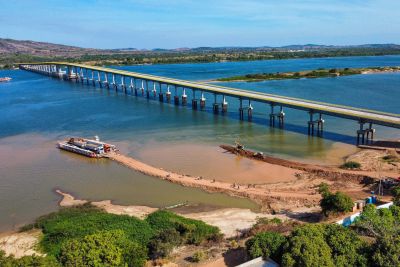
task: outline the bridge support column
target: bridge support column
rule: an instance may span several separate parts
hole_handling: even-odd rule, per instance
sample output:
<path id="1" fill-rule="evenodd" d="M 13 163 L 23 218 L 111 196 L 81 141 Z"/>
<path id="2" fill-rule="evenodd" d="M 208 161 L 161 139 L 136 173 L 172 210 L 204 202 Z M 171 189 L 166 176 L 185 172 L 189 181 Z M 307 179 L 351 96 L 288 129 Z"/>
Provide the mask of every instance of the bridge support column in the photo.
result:
<path id="1" fill-rule="evenodd" d="M 177 87 L 175 84 L 175 90 L 174 99 L 174 103 L 175 105 L 179 105 L 179 97 L 177 93 Z"/>
<path id="2" fill-rule="evenodd" d="M 96 84 L 96 82 L 95 78 L 94 74 L 95 76 L 93 69 L 92 72 L 92 84 L 95 88 Z"/>
<path id="3" fill-rule="evenodd" d="M 148 80 L 146 80 L 146 98 L 149 99 L 150 97 L 150 93 L 148 84 Z"/>
<path id="4" fill-rule="evenodd" d="M 323 134 L 324 120 L 323 118 L 322 120 L 322 115 L 320 112 L 319 117 L 317 121 L 317 134 L 320 136 L 324 135 Z"/>
<path id="5" fill-rule="evenodd" d="M 281 105 L 280 110 L 280 111 L 278 115 L 277 115 L 279 123 L 279 127 L 282 128 L 283 128 L 284 124 L 284 120 L 285 114 L 283 111 L 283 107 Z"/>
<path id="6" fill-rule="evenodd" d="M 200 109 L 202 109 L 202 111 L 205 107 L 206 102 L 206 98 L 204 97 L 204 93 L 202 92 L 200 100 Z"/>
<path id="7" fill-rule="evenodd" d="M 118 88 L 118 87 L 115 80 L 115 74 L 112 74 L 112 85 L 115 90 L 116 92 Z"/>
<path id="8" fill-rule="evenodd" d="M 226 100 L 225 96 L 223 96 L 223 100 L 221 104 L 221 109 L 223 114 L 227 113 L 228 106 L 228 102 Z"/>
<path id="9" fill-rule="evenodd" d="M 96 72 L 98 73 L 97 77 L 98 75 L 98 83 L 100 88 L 102 88 L 102 83 L 101 78 L 100 71 Z"/>
<path id="10" fill-rule="evenodd" d="M 194 90 L 192 90 L 192 98 L 193 96 L 192 101 L 192 109 L 197 110 L 198 102 L 196 98 L 196 91 Z"/>
<path id="11" fill-rule="evenodd" d="M 171 99 L 171 93 L 169 87 L 169 85 L 167 85 L 166 99 L 167 103 L 170 103 Z"/>
<path id="12" fill-rule="evenodd" d="M 104 77 L 105 79 L 104 83 L 107 89 L 109 89 L 108 75 L 105 71 L 104 73 Z"/>
<path id="13" fill-rule="evenodd" d="M 187 97 L 186 92 L 184 87 L 183 89 L 182 102 L 182 106 L 186 106 L 187 104 Z"/>
<path id="14" fill-rule="evenodd" d="M 310 115 L 309 119 L 310 118 L 308 122 L 308 135 L 314 135 L 314 122 L 313 117 L 314 113 L 313 111 L 309 111 L 309 117 Z"/>
<path id="15" fill-rule="evenodd" d="M 239 100 L 240 101 L 239 106 L 239 119 L 242 120 L 244 119 L 244 114 L 243 103 L 242 103 L 243 101 L 241 97 Z"/>
<path id="16" fill-rule="evenodd" d="M 214 114 L 218 114 L 219 112 L 219 104 L 217 102 L 217 96 L 214 92 L 214 97 L 213 110 Z"/>
<path id="17" fill-rule="evenodd" d="M 142 80 L 141 85 L 141 89 L 140 87 L 142 94 L 143 97 L 144 95 L 144 81 Z"/>
<path id="18" fill-rule="evenodd" d="M 130 84 L 129 88 L 130 88 L 131 95 L 133 95 L 133 91 L 135 87 L 134 85 L 133 78 L 130 78 Z"/>
<path id="19" fill-rule="evenodd" d="M 153 82 L 153 87 L 152 91 L 154 99 L 155 99 L 157 95 L 156 84 L 157 83 Z"/>
<path id="20" fill-rule="evenodd" d="M 121 87 L 124 93 L 126 94 L 127 92 L 125 82 L 125 76 L 121 76 Z"/>
<path id="21" fill-rule="evenodd" d="M 253 108 L 251 104 L 251 102 L 249 99 L 248 114 L 248 121 L 251 121 L 252 119 L 253 112 Z"/>
<path id="22" fill-rule="evenodd" d="M 374 136 L 375 129 L 372 128 L 372 123 L 369 123 L 369 127 L 366 129 L 364 129 L 364 123 L 366 122 L 360 121 L 359 124 L 360 124 L 360 128 L 357 132 L 357 145 L 359 145 L 360 143 L 360 138 L 361 140 L 361 144 L 366 144 L 370 141 L 372 141 Z"/>
<path id="23" fill-rule="evenodd" d="M 162 86 L 160 82 L 159 84 L 159 100 L 160 102 L 164 102 L 164 96 L 162 90 Z"/>

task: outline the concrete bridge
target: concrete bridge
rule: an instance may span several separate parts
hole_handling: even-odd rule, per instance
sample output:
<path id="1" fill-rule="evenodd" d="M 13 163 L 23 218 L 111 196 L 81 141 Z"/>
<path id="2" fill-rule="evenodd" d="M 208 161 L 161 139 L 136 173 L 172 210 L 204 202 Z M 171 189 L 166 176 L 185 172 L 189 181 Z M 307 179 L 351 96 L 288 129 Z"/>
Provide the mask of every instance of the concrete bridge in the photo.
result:
<path id="1" fill-rule="evenodd" d="M 309 135 L 322 135 L 324 123 L 323 115 L 333 116 L 353 120 L 359 124 L 359 128 L 356 133 L 357 137 L 357 144 L 364 144 L 373 139 L 375 130 L 373 124 L 400 129 L 400 114 L 394 114 L 364 109 L 307 100 L 263 93 L 207 84 L 145 74 L 109 68 L 62 62 L 44 62 L 40 63 L 24 63 L 19 65 L 20 69 L 31 71 L 46 75 L 107 88 L 121 89 L 126 93 L 130 90 L 132 95 L 142 95 L 148 98 L 157 96 L 160 102 L 171 102 L 171 89 L 174 89 L 173 104 L 187 106 L 188 97 L 186 91 L 191 89 L 192 93 L 191 105 L 193 109 L 204 109 L 206 104 L 205 92 L 213 94 L 214 98 L 212 105 L 214 113 L 226 113 L 228 109 L 227 96 L 239 99 L 239 117 L 242 121 L 246 116 L 248 120 L 252 120 L 253 112 L 252 102 L 258 102 L 265 103 L 270 106 L 269 118 L 271 127 L 283 127 L 285 119 L 284 107 L 307 111 L 310 117 L 307 122 Z M 216 101 L 218 96 L 222 96 L 221 102 Z M 196 93 L 200 95 L 198 99 Z"/>

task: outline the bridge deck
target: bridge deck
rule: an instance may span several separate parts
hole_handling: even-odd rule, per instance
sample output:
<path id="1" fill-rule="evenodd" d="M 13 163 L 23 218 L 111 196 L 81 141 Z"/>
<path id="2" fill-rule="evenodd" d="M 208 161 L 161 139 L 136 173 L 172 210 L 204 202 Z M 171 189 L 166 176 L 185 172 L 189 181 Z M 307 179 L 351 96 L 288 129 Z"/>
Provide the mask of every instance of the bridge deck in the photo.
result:
<path id="1" fill-rule="evenodd" d="M 182 87 L 213 93 L 261 102 L 270 103 L 287 107 L 309 111 L 360 121 L 369 122 L 376 124 L 400 129 L 400 114 L 395 114 L 365 109 L 351 107 L 301 99 L 282 96 L 233 88 L 207 84 L 205 83 L 188 81 L 158 76 L 102 67 L 71 63 L 61 62 L 47 62 L 43 63 L 24 63 L 19 65 L 57 65 L 84 68 L 96 71 L 104 72 L 151 81 Z"/>

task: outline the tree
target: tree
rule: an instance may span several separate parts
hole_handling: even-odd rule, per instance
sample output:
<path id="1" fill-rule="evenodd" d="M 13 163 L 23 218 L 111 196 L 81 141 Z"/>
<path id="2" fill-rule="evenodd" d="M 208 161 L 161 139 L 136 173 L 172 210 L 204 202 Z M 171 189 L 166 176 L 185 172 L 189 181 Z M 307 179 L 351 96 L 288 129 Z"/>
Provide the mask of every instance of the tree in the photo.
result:
<path id="1" fill-rule="evenodd" d="M 282 235 L 278 233 L 274 232 L 264 232 L 257 234 L 246 242 L 246 247 L 247 251 L 252 258 L 260 257 L 261 256 L 264 258 L 270 257 L 275 260 L 279 261 L 282 255 L 282 251 L 284 243 L 286 242 L 286 238 Z"/>
<path id="2" fill-rule="evenodd" d="M 3 267 L 56 267 L 61 266 L 56 260 L 55 258 L 47 256 L 48 257 L 43 257 L 34 255 L 30 256 L 25 256 L 21 258 L 17 259 L 16 259 L 12 256 L 10 256 L 6 257 L 4 252 L 0 250 L 0 266 Z"/>
<path id="3" fill-rule="evenodd" d="M 335 193 L 330 192 L 329 189 L 328 185 L 324 183 L 322 183 L 319 188 L 319 192 L 321 193 L 322 197 L 320 204 L 323 213 L 327 216 L 332 213 L 340 213 L 352 211 L 353 206 L 354 204 L 351 198 L 345 194 L 339 191 Z"/>
<path id="4" fill-rule="evenodd" d="M 392 190 L 393 197 L 393 201 L 394 205 L 400 206 L 400 186 L 395 186 Z"/>
<path id="5" fill-rule="evenodd" d="M 368 247 L 366 243 L 360 239 L 358 235 L 353 231 L 340 225 L 336 224 L 330 224 L 325 226 L 324 233 L 324 237 L 332 252 L 332 256 L 335 266 L 349 266 L 347 267 L 356 266 L 367 266 L 367 257 L 365 248 Z"/>
<path id="6" fill-rule="evenodd" d="M 180 245 L 183 241 L 181 237 L 179 232 L 175 229 L 169 228 L 159 233 L 151 239 L 148 245 L 149 251 L 151 258 L 155 259 L 159 258 L 163 258 L 169 255 L 175 246 Z"/>
<path id="7" fill-rule="evenodd" d="M 372 260 L 376 266 L 386 267 L 387 266 L 400 266 L 400 236 L 394 236 L 386 235 L 378 238 L 374 247 L 374 252 L 372 258 Z"/>
<path id="8" fill-rule="evenodd" d="M 112 266 L 121 266 L 126 263 L 129 266 L 143 266 L 146 259 L 146 250 L 138 244 L 128 240 L 126 236 L 122 230 L 114 230 L 110 231 L 104 231 L 94 234 L 88 235 L 80 239 L 73 239 L 69 240 L 62 245 L 59 258 L 61 263 L 65 266 L 89 266 L 93 267 Z"/>
<path id="9" fill-rule="evenodd" d="M 282 257 L 282 266 L 297 266 L 301 267 L 314 266 L 321 266 L 332 267 L 334 266 L 331 249 L 325 241 L 324 236 L 324 230 L 322 225 L 317 224 L 315 225 L 310 224 L 298 228 L 293 231 L 284 247 L 284 253 Z"/>

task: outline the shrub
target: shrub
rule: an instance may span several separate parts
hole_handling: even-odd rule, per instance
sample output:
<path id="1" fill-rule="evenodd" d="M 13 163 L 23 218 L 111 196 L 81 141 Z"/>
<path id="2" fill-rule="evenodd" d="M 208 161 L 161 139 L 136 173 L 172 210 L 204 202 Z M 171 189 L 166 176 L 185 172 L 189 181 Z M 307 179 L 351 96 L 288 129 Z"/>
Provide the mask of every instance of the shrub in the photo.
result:
<path id="1" fill-rule="evenodd" d="M 205 259 L 206 259 L 207 255 L 207 253 L 201 250 L 200 251 L 196 251 L 191 258 L 192 261 L 195 262 L 199 262 Z"/>
<path id="2" fill-rule="evenodd" d="M 38 256 L 32 255 L 34 256 L 25 256 L 18 259 L 16 259 L 12 256 L 5 256 L 5 252 L 1 250 L 0 251 L 0 266 L 3 267 L 61 267 L 61 266 L 54 257 L 48 257 L 50 256 L 44 257 Z"/>
<path id="3" fill-rule="evenodd" d="M 357 162 L 353 161 L 349 161 L 347 162 L 346 162 L 340 166 L 343 169 L 359 169 L 361 166 L 361 164 Z"/>
<path id="4" fill-rule="evenodd" d="M 182 237 L 181 237 L 179 232 L 172 228 L 171 228 L 160 232 L 151 239 L 148 245 L 150 257 L 154 259 L 160 258 L 164 258 L 170 254 L 174 247 L 180 245 L 182 242 Z"/>
<path id="5" fill-rule="evenodd" d="M 44 236 L 40 243 L 45 252 L 51 255 L 58 256 L 62 243 L 68 240 L 82 238 L 88 235 L 96 233 L 100 231 L 122 230 L 129 239 L 136 241 L 141 245 L 146 246 L 151 237 L 155 234 L 152 229 L 145 221 L 126 215 L 118 215 L 110 214 L 90 205 L 85 205 L 76 207 L 62 209 L 59 211 L 37 219 L 36 226 L 43 230 Z"/>
<path id="6" fill-rule="evenodd" d="M 283 245 L 286 241 L 286 238 L 282 235 L 278 233 L 272 232 L 263 232 L 256 235 L 250 239 L 246 243 L 246 248 L 248 253 L 252 258 L 256 258 L 261 256 L 264 258 L 270 257 L 275 260 L 279 261 L 282 254 L 282 249 Z"/>
<path id="7" fill-rule="evenodd" d="M 396 186 L 392 188 L 393 200 L 394 205 L 400 206 L 400 186 Z"/>
<path id="8" fill-rule="evenodd" d="M 341 192 L 332 193 L 329 191 L 329 187 L 325 184 L 324 183 L 320 185 L 319 192 L 321 193 L 322 197 L 320 204 L 323 213 L 327 216 L 332 213 L 340 213 L 352 211 L 352 210 L 354 203 L 351 198 L 347 195 Z"/>
<path id="9" fill-rule="evenodd" d="M 220 232 L 218 228 L 213 226 L 207 225 L 205 222 L 185 218 L 168 211 L 162 210 L 153 213 L 148 216 L 146 220 L 156 233 L 157 232 L 164 231 L 168 229 L 174 229 L 179 232 L 183 239 L 184 243 L 195 244 L 199 244 L 204 241 L 209 240 L 214 240 L 220 238 Z"/>

